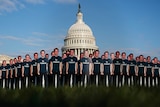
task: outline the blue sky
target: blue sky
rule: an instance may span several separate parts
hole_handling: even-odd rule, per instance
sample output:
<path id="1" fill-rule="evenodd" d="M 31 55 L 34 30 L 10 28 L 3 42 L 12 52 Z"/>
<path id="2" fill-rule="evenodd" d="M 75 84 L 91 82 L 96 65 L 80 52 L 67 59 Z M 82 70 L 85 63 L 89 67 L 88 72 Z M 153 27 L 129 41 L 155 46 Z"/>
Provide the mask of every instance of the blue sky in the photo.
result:
<path id="1" fill-rule="evenodd" d="M 50 54 L 51 51 L 56 47 L 61 48 L 63 45 L 63 40 L 66 35 L 69 28 L 76 20 L 76 15 L 79 2 L 81 5 L 81 11 L 83 12 L 84 18 L 85 23 L 90 26 L 96 39 L 96 43 L 100 50 L 101 54 L 106 50 L 110 52 L 114 52 L 118 49 L 120 52 L 124 51 L 128 54 L 132 52 L 136 55 L 142 54 L 146 56 L 149 55 L 153 57 L 155 56 L 160 58 L 160 0 L 100 0 L 102 1 L 94 0 L 0 0 L 0 47 L 0 54 L 4 54 L 15 57 L 21 54 L 23 58 L 28 52 L 32 57 L 34 52 L 38 52 L 42 49 L 46 50 L 46 52 Z"/>

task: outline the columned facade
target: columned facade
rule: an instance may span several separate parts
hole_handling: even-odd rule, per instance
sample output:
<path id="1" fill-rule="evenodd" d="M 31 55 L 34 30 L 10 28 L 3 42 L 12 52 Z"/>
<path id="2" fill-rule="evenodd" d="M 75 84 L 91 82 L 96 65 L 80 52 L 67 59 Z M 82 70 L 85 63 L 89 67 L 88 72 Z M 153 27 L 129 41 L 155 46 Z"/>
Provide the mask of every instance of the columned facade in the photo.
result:
<path id="1" fill-rule="evenodd" d="M 3 60 L 6 60 L 6 63 L 9 64 L 10 59 L 14 59 L 12 57 L 5 55 L 0 55 L 0 66 L 2 64 Z"/>
<path id="2" fill-rule="evenodd" d="M 62 53 L 66 52 L 68 50 L 73 49 L 75 50 L 75 54 L 78 58 L 80 55 L 80 53 L 87 49 L 89 52 L 90 53 L 92 54 L 94 50 L 96 50 L 99 48 L 96 45 L 95 37 L 93 35 L 91 28 L 86 24 L 85 23 L 83 20 L 83 15 L 80 9 L 80 5 L 79 8 L 77 15 L 77 19 L 76 23 L 71 26 L 68 31 L 67 35 L 64 40 L 64 46 L 62 48 Z"/>

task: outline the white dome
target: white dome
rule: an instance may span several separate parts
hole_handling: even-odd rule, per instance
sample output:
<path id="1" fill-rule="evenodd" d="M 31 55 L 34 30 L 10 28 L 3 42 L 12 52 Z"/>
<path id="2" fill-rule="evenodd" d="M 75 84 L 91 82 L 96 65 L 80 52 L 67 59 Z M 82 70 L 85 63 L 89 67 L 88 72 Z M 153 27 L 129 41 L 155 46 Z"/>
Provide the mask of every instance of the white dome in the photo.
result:
<path id="1" fill-rule="evenodd" d="M 70 27 L 68 31 L 68 33 L 66 37 L 66 39 L 69 38 L 78 38 L 76 37 L 87 38 L 85 37 L 93 38 L 94 40 L 94 38 L 91 28 L 86 24 L 85 23 L 83 20 L 83 14 L 79 11 L 77 14 L 77 22 Z"/>
<path id="2" fill-rule="evenodd" d="M 94 38 L 93 35 L 91 28 L 86 24 L 84 23 L 76 23 L 74 24 L 69 28 L 67 37 L 65 38 L 79 37 L 89 37 Z"/>
<path id="3" fill-rule="evenodd" d="M 64 46 L 62 48 L 62 52 L 65 52 L 66 50 L 75 49 L 75 54 L 79 56 L 80 52 L 79 54 L 79 50 L 81 52 L 85 50 L 86 49 L 90 50 L 90 53 L 94 52 L 93 51 L 98 49 L 97 45 L 96 47 L 95 36 L 94 38 L 93 33 L 90 27 L 86 24 L 85 23 L 83 20 L 83 15 L 81 11 L 80 10 L 80 6 L 77 14 L 77 19 L 76 23 L 73 24 L 69 29 L 67 35 L 64 40 Z"/>
<path id="4" fill-rule="evenodd" d="M 76 23 L 71 26 L 68 31 L 66 38 L 64 40 L 64 48 L 76 48 L 74 47 L 83 48 L 90 48 L 88 47 L 97 48 L 95 49 L 99 48 L 96 46 L 95 39 L 92 32 L 91 28 L 86 24 L 85 23 L 83 20 L 83 14 L 79 11 L 77 14 L 77 19 Z"/>

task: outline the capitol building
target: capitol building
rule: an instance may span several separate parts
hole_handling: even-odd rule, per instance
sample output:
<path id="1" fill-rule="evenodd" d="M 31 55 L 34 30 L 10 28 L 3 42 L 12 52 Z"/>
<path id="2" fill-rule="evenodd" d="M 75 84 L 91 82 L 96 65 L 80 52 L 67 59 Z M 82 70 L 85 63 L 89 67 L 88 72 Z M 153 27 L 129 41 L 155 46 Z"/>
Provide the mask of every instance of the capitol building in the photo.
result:
<path id="1" fill-rule="evenodd" d="M 68 50 L 73 49 L 75 50 L 75 55 L 78 57 L 81 55 L 79 54 L 85 50 L 88 50 L 91 54 L 96 50 L 98 50 L 98 46 L 97 48 L 95 38 L 91 29 L 83 20 L 83 13 L 81 11 L 80 4 L 78 10 L 76 17 L 77 15 L 77 19 L 76 21 L 69 29 L 67 35 L 64 40 L 64 46 L 62 48 L 62 53 L 64 53 Z"/>
<path id="2" fill-rule="evenodd" d="M 0 55 L 0 65 L 1 65 L 3 60 L 6 60 L 6 63 L 9 64 L 10 59 L 14 59 L 12 57 L 5 55 Z"/>

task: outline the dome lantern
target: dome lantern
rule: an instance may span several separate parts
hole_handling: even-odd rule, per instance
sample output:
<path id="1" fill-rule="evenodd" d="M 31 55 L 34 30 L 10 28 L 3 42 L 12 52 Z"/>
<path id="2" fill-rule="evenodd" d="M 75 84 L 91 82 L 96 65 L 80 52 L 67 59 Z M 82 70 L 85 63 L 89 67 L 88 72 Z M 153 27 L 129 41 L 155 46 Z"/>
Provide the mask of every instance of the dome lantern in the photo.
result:
<path id="1" fill-rule="evenodd" d="M 81 7 L 79 3 L 79 6 L 77 14 L 77 23 L 84 23 L 83 20 L 83 15 L 80 9 Z"/>

